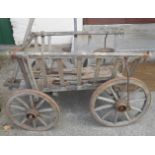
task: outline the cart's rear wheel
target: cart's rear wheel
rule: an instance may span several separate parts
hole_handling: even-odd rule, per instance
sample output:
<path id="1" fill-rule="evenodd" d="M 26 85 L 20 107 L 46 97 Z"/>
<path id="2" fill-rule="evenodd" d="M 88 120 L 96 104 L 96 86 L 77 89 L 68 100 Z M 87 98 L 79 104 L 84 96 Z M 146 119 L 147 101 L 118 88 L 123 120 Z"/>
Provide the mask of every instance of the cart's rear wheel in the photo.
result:
<path id="1" fill-rule="evenodd" d="M 8 115 L 15 124 L 20 127 L 27 130 L 36 131 L 40 131 L 47 130 L 55 126 L 59 119 L 60 110 L 57 104 L 52 98 L 45 94 L 39 91 L 35 90 L 31 90 L 25 89 L 27 90 L 22 90 L 15 92 L 13 96 L 11 97 L 6 105 L 6 111 Z"/>
<path id="2" fill-rule="evenodd" d="M 119 79 L 114 79 L 107 82 L 98 87 L 94 92 L 91 98 L 90 107 L 91 112 L 95 119 L 101 124 L 107 126 L 121 126 L 130 124 L 136 121 L 144 115 L 144 114 L 147 110 L 150 104 L 151 96 L 150 98 L 150 93 L 146 85 L 141 81 L 134 78 L 129 78 L 129 83 L 127 82 L 127 78 L 117 78 Z"/>

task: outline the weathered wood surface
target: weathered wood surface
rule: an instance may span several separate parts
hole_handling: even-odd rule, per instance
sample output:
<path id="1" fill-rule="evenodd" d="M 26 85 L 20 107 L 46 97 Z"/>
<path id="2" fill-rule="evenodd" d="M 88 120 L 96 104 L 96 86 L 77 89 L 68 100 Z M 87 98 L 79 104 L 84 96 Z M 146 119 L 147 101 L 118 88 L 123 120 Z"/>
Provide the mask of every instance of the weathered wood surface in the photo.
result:
<path id="1" fill-rule="evenodd" d="M 63 65 L 63 61 L 61 61 L 61 59 L 56 60 L 56 61 L 58 64 L 59 65 L 55 68 L 50 68 L 47 72 L 47 77 L 48 87 L 51 87 L 52 85 L 53 89 L 55 85 L 59 86 L 61 88 L 64 84 L 64 86 L 71 85 L 83 86 L 83 84 L 89 83 L 93 84 L 94 82 L 94 78 L 96 74 L 95 72 L 96 66 L 82 67 L 81 65 L 82 63 L 81 59 L 79 59 L 80 61 L 76 64 L 78 64 L 77 67 L 71 68 L 69 69 L 64 67 L 66 66 Z M 107 66 L 100 66 L 100 69 L 98 70 L 98 74 L 96 79 L 95 80 L 96 83 L 100 81 L 106 80 L 111 78 L 112 76 L 112 70 L 113 66 L 109 66 L 111 65 Z M 37 82 L 40 88 L 41 89 L 45 88 L 43 82 L 44 76 L 42 76 L 41 71 L 34 70 L 34 75 L 36 80 L 37 78 Z"/>
<path id="2" fill-rule="evenodd" d="M 60 82 L 61 85 L 64 85 L 64 70 L 63 72 L 64 68 L 63 61 L 61 59 L 57 59 L 58 70 Z"/>
<path id="3" fill-rule="evenodd" d="M 85 31 L 81 32 L 83 31 L 79 32 L 70 31 L 66 32 L 34 32 L 33 31 L 32 36 L 36 37 L 34 36 L 61 36 L 76 35 L 107 35 L 105 34 L 112 35 L 121 35 L 125 33 L 122 31 L 117 30 L 119 31 L 114 30 L 116 31 L 107 32 L 109 31 L 105 32 L 94 31 L 90 32 Z"/>
<path id="4" fill-rule="evenodd" d="M 66 52 L 60 53 L 56 51 L 51 52 L 45 51 L 44 50 L 43 56 L 44 54 L 44 58 L 49 58 L 47 57 L 56 58 L 75 58 L 80 56 L 86 58 L 93 58 L 114 57 L 149 57 L 151 54 L 145 51 L 138 52 L 134 52 L 134 51 L 128 53 L 124 52 L 120 52 L 118 51 L 111 53 L 100 53 L 102 52 L 94 53 L 89 53 L 85 52 L 79 53 L 68 53 Z M 10 56 L 10 54 L 15 56 L 18 57 L 24 57 L 28 56 L 34 58 L 32 57 L 36 58 L 41 56 L 42 54 L 42 52 L 37 52 L 25 51 L 21 51 L 23 52 L 18 52 L 8 53 Z"/>
<path id="5" fill-rule="evenodd" d="M 94 76 L 94 82 L 96 82 L 99 76 L 100 72 L 100 68 L 102 61 L 101 57 L 100 59 L 99 57 L 97 60 L 96 58 L 96 66 Z"/>
<path id="6" fill-rule="evenodd" d="M 77 58 L 77 67 L 76 65 L 77 69 L 77 82 L 79 86 L 81 83 L 81 78 L 83 65 L 82 62 L 82 57 L 81 56 Z"/>

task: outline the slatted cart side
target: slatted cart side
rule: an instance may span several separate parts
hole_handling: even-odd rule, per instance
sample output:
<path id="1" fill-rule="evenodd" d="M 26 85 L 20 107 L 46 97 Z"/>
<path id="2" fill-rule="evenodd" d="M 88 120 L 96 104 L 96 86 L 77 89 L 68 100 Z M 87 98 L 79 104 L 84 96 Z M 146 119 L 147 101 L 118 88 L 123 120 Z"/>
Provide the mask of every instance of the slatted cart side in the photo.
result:
<path id="1" fill-rule="evenodd" d="M 131 53 L 127 55 L 126 53 L 97 53 L 89 54 L 85 53 L 81 54 L 61 53 L 56 53 L 46 52 L 42 53 L 42 51 L 40 52 L 34 52 L 34 53 L 26 51 L 27 52 L 17 52 L 16 54 L 17 60 L 18 62 L 24 77 L 27 87 L 33 89 L 38 89 L 38 84 L 37 86 L 36 78 L 34 74 L 33 67 L 31 63 L 31 59 L 40 59 L 41 61 L 40 67 L 41 66 L 40 70 L 41 74 L 39 78 L 43 78 L 43 88 L 48 88 L 49 86 L 49 79 L 46 66 L 46 62 L 44 62 L 48 59 L 54 60 L 55 61 L 57 65 L 56 70 L 58 73 L 58 78 L 60 82 L 59 87 L 65 87 L 65 81 L 64 77 L 66 67 L 64 65 L 64 60 L 67 59 L 75 59 L 77 62 L 75 67 L 74 65 L 70 72 L 75 72 L 73 78 L 76 77 L 75 85 L 78 86 L 83 86 L 84 83 L 88 83 L 86 81 L 84 82 L 82 78 L 83 68 L 83 59 L 90 59 L 90 58 L 95 60 L 95 65 L 93 65 L 94 73 L 94 74 L 91 80 L 95 83 L 98 81 L 99 75 L 101 68 L 103 65 L 102 63 L 104 58 L 111 56 L 112 57 L 122 57 L 122 59 L 126 60 L 126 57 L 133 57 L 137 56 L 142 57 L 142 58 L 147 56 L 147 53 Z M 102 79 L 106 79 L 106 77 L 102 77 Z M 114 65 L 111 69 L 115 68 L 115 66 Z M 111 76 L 107 78 L 112 78 Z M 86 66 L 85 69 L 87 68 Z M 52 81 L 52 76 L 51 79 Z"/>

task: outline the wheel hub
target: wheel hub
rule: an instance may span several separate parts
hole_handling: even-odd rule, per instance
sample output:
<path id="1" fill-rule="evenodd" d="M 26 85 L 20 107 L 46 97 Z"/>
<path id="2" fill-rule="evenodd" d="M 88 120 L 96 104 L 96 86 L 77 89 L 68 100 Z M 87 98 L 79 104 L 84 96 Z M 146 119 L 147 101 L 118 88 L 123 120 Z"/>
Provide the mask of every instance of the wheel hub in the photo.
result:
<path id="1" fill-rule="evenodd" d="M 121 101 L 120 101 L 116 104 L 116 108 L 119 112 L 123 112 L 127 111 L 127 104 L 125 102 Z"/>
<path id="2" fill-rule="evenodd" d="M 29 111 L 26 116 L 28 120 L 29 119 L 36 119 L 38 115 L 38 112 L 34 109 L 30 111 Z"/>
<path id="3" fill-rule="evenodd" d="M 29 113 L 25 116 L 29 119 L 35 119 L 36 117 L 34 114 L 30 113 Z"/>

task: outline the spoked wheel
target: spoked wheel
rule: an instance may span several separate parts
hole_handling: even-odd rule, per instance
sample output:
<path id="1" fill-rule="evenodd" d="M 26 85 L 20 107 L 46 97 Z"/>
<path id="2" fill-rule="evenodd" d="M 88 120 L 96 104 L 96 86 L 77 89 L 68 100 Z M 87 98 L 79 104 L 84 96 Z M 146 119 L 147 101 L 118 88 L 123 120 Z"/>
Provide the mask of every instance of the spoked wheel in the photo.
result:
<path id="1" fill-rule="evenodd" d="M 114 79 L 107 82 L 98 87 L 91 97 L 90 108 L 92 114 L 97 121 L 101 124 L 107 126 L 122 126 L 130 124 L 136 121 L 144 115 L 148 108 L 151 100 L 150 93 L 146 85 L 141 81 L 131 77 L 127 83 L 127 78 L 117 78 L 119 79 Z"/>
<path id="2" fill-rule="evenodd" d="M 42 131 L 47 130 L 55 126 L 59 119 L 60 110 L 57 104 L 52 98 L 45 94 L 39 91 L 35 90 L 27 90 L 29 89 L 25 90 L 18 91 L 11 97 L 6 105 L 6 111 L 8 115 L 15 124 L 20 127 L 27 130 L 36 131 Z"/>

